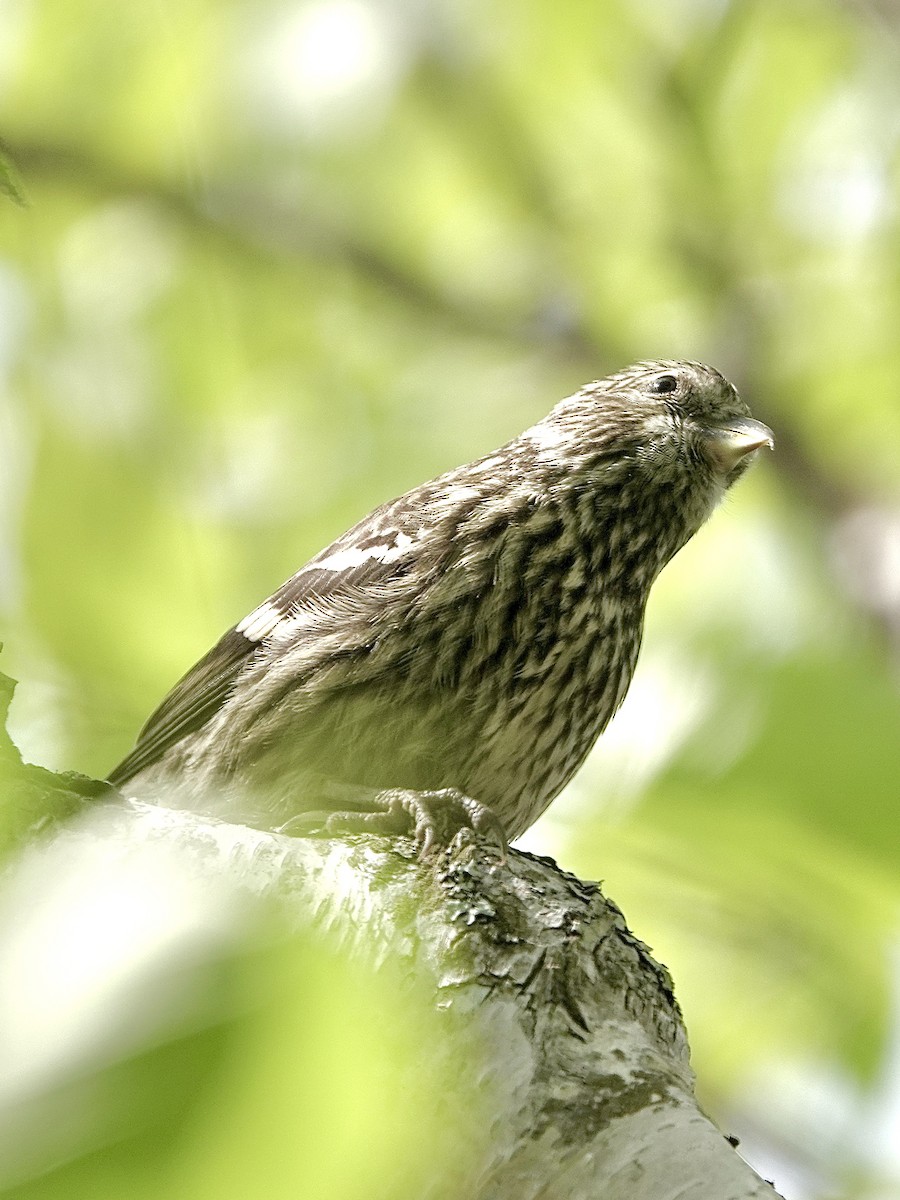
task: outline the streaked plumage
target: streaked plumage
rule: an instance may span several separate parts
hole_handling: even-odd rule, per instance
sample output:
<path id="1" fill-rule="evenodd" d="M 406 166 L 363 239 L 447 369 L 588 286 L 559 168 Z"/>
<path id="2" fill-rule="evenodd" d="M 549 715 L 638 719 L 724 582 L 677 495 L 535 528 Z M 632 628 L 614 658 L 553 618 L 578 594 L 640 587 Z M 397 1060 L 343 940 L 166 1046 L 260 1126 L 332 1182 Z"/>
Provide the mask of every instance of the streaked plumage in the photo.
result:
<path id="1" fill-rule="evenodd" d="M 370 789 L 457 790 L 492 810 L 512 838 L 529 826 L 571 777 L 621 702 L 634 672 L 649 589 L 660 570 L 694 533 L 772 433 L 750 417 L 734 389 L 718 372 L 696 363 L 647 362 L 586 386 L 509 444 L 383 505 L 326 548 L 234 628 L 178 683 L 143 729 L 134 750 L 109 777 L 129 794 L 147 794 L 273 827 L 308 808 L 344 807 L 327 797 L 323 778 Z"/>

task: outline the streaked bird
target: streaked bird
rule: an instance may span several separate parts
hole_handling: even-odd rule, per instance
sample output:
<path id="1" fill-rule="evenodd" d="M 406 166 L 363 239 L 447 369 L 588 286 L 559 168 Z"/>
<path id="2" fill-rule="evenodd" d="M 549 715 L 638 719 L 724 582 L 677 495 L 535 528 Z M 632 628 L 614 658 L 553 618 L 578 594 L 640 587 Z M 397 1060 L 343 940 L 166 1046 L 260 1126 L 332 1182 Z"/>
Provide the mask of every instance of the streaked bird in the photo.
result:
<path id="1" fill-rule="evenodd" d="M 234 627 L 184 676 L 146 723 L 133 750 L 108 778 L 124 792 L 289 832 L 413 831 L 424 854 L 466 824 L 504 844 L 529 827 L 571 778 L 621 703 L 635 671 L 649 589 L 666 563 L 683 547 L 773 434 L 750 415 L 731 383 L 712 368 L 691 361 L 642 362 L 581 389 L 508 444 L 379 507 L 323 550 Z"/>

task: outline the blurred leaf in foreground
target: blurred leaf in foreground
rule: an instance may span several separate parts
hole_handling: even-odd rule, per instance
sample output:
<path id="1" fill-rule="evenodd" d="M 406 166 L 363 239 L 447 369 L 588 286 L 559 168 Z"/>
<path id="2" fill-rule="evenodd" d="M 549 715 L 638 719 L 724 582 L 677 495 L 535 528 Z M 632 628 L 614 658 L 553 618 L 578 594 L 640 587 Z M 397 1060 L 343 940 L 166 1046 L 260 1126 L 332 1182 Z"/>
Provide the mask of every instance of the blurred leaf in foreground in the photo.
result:
<path id="1" fill-rule="evenodd" d="M 458 1195 L 450 1152 L 479 1145 L 477 1103 L 467 1115 L 438 1111 L 444 1090 L 433 1083 L 446 1069 L 448 1021 L 391 960 L 375 968 L 337 953 L 333 937 L 285 928 L 281 917 L 223 877 L 202 878 L 196 860 L 157 841 L 134 846 L 107 832 L 102 812 L 91 824 L 62 832 L 53 843 L 35 849 L 6 874 L 0 896 L 0 1194 L 20 1200 L 178 1198 L 219 1200 L 250 1195 L 365 1200 Z"/>

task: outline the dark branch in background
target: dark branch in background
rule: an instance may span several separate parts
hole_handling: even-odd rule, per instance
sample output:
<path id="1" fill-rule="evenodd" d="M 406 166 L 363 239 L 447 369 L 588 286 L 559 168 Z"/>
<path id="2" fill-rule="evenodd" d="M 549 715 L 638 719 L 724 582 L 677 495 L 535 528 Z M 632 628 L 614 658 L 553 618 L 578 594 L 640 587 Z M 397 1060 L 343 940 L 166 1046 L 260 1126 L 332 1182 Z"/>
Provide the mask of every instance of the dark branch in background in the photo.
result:
<path id="1" fill-rule="evenodd" d="M 209 185 L 195 196 L 154 179 L 129 174 L 80 149 L 42 143 L 17 143 L 13 153 L 27 177 L 64 180 L 99 197 L 135 197 L 145 199 L 206 240 L 213 240 L 238 257 L 282 265 L 285 259 L 336 262 L 355 271 L 368 281 L 419 312 L 424 312 L 451 329 L 466 336 L 533 345 L 539 342 L 559 354 L 582 361 L 590 358 L 596 370 L 596 350 L 580 331 L 555 325 L 551 333 L 541 329 L 539 319 L 516 320 L 492 308 L 456 301 L 354 236 L 317 215 L 278 202 L 241 183 Z"/>

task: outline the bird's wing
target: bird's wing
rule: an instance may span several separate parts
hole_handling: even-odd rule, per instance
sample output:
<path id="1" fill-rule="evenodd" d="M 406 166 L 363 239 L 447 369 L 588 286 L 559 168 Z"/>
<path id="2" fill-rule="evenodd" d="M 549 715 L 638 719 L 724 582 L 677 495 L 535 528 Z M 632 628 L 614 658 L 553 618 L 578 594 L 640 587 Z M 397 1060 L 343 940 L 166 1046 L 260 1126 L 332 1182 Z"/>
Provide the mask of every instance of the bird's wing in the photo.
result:
<path id="1" fill-rule="evenodd" d="M 109 783 L 120 786 L 161 758 L 170 747 L 207 722 L 226 700 L 237 677 L 248 658 L 259 649 L 259 641 L 251 641 L 233 627 L 177 683 L 150 717 L 140 731 L 135 747 L 108 776 Z"/>
<path id="2" fill-rule="evenodd" d="M 373 617 L 383 605 L 385 587 L 401 580 L 419 546 L 415 545 L 417 509 L 408 496 L 376 510 L 313 559 L 228 633 L 188 671 L 148 719 L 133 749 L 108 777 L 118 787 L 161 758 L 173 745 L 208 722 L 228 699 L 240 674 L 281 624 L 301 610 L 328 618 L 350 605 L 359 610 L 371 607 Z"/>

